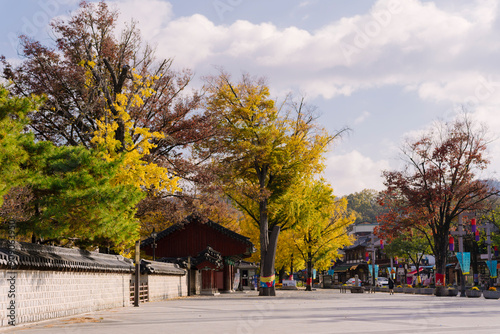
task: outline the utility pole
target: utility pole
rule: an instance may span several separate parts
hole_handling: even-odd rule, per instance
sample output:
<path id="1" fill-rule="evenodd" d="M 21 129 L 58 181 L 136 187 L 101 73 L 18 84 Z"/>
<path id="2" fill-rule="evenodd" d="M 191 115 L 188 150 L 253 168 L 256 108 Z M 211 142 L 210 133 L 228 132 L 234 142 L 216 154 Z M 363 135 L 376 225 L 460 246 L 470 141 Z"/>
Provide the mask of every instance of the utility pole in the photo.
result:
<path id="1" fill-rule="evenodd" d="M 489 222 L 484 225 L 481 225 L 477 227 L 483 229 L 486 231 L 487 239 L 485 243 L 487 244 L 487 253 L 488 261 L 492 261 L 491 246 L 492 242 L 491 237 L 491 230 L 493 226 L 494 225 L 490 222 Z M 493 284 L 493 279 L 491 278 L 492 274 L 490 271 L 489 286 L 492 286 Z M 488 268 L 490 270 L 489 265 Z"/>
<path id="2" fill-rule="evenodd" d="M 372 232 L 371 237 L 371 247 L 367 248 L 367 251 L 371 251 L 372 253 L 372 284 L 374 288 L 376 284 L 375 273 L 375 260 L 376 255 L 375 240 L 375 236 Z"/>
<path id="3" fill-rule="evenodd" d="M 464 232 L 463 225 L 463 217 L 470 217 L 468 216 L 474 217 L 476 213 L 460 213 L 458 216 L 458 227 L 457 231 L 454 231 L 450 232 L 450 234 L 458 236 L 459 242 L 459 251 L 462 255 L 462 260 L 464 257 L 463 236 L 467 235 L 465 230 Z M 460 296 L 462 297 L 466 297 L 465 290 L 465 275 L 463 274 L 463 270 L 461 266 L 460 267 L 461 287 L 461 291 Z"/>

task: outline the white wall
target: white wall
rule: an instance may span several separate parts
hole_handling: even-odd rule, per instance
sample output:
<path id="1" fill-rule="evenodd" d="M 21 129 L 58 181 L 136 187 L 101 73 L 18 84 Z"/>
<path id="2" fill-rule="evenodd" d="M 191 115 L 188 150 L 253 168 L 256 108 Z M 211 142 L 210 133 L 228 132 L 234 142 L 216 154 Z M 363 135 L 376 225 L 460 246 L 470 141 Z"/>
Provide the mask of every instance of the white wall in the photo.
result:
<path id="1" fill-rule="evenodd" d="M 7 326 L 10 319 L 6 317 L 11 313 L 6 309 L 14 300 L 15 310 L 15 320 L 17 324 L 84 313 L 109 308 L 121 307 L 129 305 L 129 283 L 131 275 L 112 273 L 78 272 L 19 270 L 14 271 L 6 270 L 0 270 L 0 305 L 4 306 L 0 310 L 0 316 L 1 326 Z M 16 277 L 11 289 L 12 277 Z"/>
<path id="2" fill-rule="evenodd" d="M 15 307 L 15 318 L 16 324 L 27 323 L 54 318 L 74 315 L 111 308 L 130 306 L 130 281 L 134 276 L 129 273 L 113 273 L 62 271 L 14 270 L 0 269 L 0 326 L 9 326 L 9 316 L 10 312 L 7 308 L 13 300 Z M 148 275 L 150 301 L 174 298 L 180 296 L 187 296 L 187 275 Z"/>
<path id="3" fill-rule="evenodd" d="M 174 298 L 178 297 L 187 296 L 188 292 L 187 287 L 187 275 L 179 276 L 155 275 L 148 275 L 149 297 L 149 301 L 155 301 Z"/>

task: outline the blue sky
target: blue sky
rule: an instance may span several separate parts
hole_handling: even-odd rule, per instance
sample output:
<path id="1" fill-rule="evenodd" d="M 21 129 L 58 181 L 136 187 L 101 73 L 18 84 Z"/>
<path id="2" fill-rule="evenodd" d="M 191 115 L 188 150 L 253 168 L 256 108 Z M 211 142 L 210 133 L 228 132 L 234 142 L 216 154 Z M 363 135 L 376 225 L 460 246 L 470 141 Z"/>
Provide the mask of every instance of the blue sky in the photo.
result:
<path id="1" fill-rule="evenodd" d="M 136 20 L 145 40 L 156 46 L 159 58 L 174 58 L 174 67 L 193 69 L 196 76 L 192 87 L 200 85 L 202 76 L 218 73 L 215 67 L 222 66 L 236 77 L 245 72 L 267 78 L 274 97 L 283 97 L 289 92 L 305 95 L 310 104 L 316 105 L 321 114 L 319 121 L 332 132 L 346 126 L 352 129 L 350 134 L 334 145 L 327 158 L 325 175 L 339 196 L 369 188 L 382 190 L 381 170 L 398 168 L 400 162 L 398 156 L 402 140 L 427 128 L 438 119 L 451 120 L 465 104 L 474 118 L 488 125 L 493 142 L 488 146 L 492 165 L 480 176 L 497 178 L 500 165 L 499 129 L 500 85 L 499 61 L 500 39 L 499 2 L 494 0 L 463 1 L 459 0 L 426 1 L 420 0 L 305 0 L 251 0 L 115 0 L 107 3 L 120 9 L 123 21 Z M 0 14 L 0 53 L 15 62 L 17 58 L 16 36 L 25 33 L 47 44 L 52 40 L 47 25 L 53 17 L 67 15 L 79 5 L 77 0 L 34 0 L 30 1 L 9 1 Z"/>

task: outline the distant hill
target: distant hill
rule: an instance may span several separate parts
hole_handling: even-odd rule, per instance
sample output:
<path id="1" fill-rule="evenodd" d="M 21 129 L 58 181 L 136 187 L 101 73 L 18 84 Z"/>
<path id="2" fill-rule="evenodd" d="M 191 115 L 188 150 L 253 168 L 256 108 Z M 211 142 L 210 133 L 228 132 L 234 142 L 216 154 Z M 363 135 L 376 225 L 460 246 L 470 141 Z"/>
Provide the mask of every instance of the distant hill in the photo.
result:
<path id="1" fill-rule="evenodd" d="M 487 179 L 489 180 L 482 180 L 494 188 L 498 191 L 500 191 L 500 181 L 491 179 Z"/>

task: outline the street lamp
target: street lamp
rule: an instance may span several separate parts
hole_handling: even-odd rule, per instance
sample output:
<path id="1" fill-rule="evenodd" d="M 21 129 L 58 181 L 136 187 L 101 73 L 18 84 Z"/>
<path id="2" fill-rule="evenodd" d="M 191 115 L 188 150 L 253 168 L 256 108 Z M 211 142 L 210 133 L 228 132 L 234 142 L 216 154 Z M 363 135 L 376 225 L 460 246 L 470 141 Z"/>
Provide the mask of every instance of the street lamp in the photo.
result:
<path id="1" fill-rule="evenodd" d="M 156 241 L 157 233 L 156 234 L 155 229 L 153 226 L 153 232 L 152 230 L 151 237 L 153 238 L 153 242 L 152 246 L 153 250 L 153 261 L 157 260 L 156 259 L 155 254 L 156 245 Z"/>

